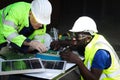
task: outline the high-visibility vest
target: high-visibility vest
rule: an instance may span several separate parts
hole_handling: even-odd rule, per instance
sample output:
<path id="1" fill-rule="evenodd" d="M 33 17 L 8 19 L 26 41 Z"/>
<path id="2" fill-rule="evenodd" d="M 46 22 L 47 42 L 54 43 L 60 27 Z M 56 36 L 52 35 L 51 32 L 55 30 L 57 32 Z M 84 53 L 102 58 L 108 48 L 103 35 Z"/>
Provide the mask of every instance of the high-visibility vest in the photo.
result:
<path id="1" fill-rule="evenodd" d="M 42 29 L 35 30 L 29 37 L 31 39 L 35 39 L 33 38 L 37 35 L 44 35 L 46 32 L 46 24 L 45 26 L 44 24 Z"/>
<path id="2" fill-rule="evenodd" d="M 2 33 L 0 30 L 0 34 L 3 34 L 1 35 L 0 36 L 1 36 L 3 37 L 3 41 L 5 41 L 4 36 L 7 40 L 8 41 L 10 41 L 14 43 L 18 46 L 21 47 L 23 43 L 26 38 L 24 35 L 21 35 L 17 33 L 19 32 L 25 27 L 29 27 L 29 12 L 31 7 L 30 3 L 22 2 L 17 2 L 15 3 L 10 5 L 6 7 L 1 10 L 0 11 L 0 17 L 3 19 L 0 19 L 0 28 L 2 28 L 1 31 L 2 29 Z M 41 35 L 39 34 L 45 34 L 46 32 L 46 26 L 45 24 L 43 29 L 40 29 L 36 30 L 28 37 L 31 39 L 33 39 L 34 35 L 39 35 L 37 34 Z M 0 43 L 2 43 L 1 41 Z"/>
<path id="3" fill-rule="evenodd" d="M 118 56 L 117 56 L 115 51 L 112 47 L 102 35 L 96 34 L 95 35 L 91 42 L 86 46 L 85 51 L 85 59 L 84 63 L 86 67 L 90 70 L 91 68 L 92 62 L 96 52 L 100 49 L 102 49 L 106 50 L 110 53 L 111 59 L 111 65 L 108 69 L 104 69 L 101 75 L 99 80 L 119 80 L 120 78 L 120 64 Z M 84 80 L 83 77 L 82 80 Z"/>

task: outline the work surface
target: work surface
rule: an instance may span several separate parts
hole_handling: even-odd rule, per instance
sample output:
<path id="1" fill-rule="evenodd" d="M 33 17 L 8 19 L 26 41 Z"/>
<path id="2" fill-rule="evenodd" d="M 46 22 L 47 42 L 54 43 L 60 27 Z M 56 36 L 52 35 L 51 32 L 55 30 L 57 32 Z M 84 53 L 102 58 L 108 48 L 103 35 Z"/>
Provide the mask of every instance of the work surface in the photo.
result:
<path id="1" fill-rule="evenodd" d="M 72 71 L 75 70 L 76 65 L 72 63 L 67 63 L 65 68 L 65 72 L 63 73 L 64 72 L 57 70 L 59 71 L 55 70 L 57 71 L 53 70 L 48 70 L 44 72 L 40 73 L 35 73 L 25 74 L 23 74 L 29 78 L 30 76 L 30 80 L 32 76 L 34 80 L 34 78 L 39 78 L 51 80 L 51 79 L 56 80 L 56 78 L 59 78 L 66 75 Z M 16 55 L 16 53 L 10 54 L 5 54 L 9 52 L 9 53 L 13 52 L 13 51 L 6 48 L 0 51 L 2 52 L 0 54 L 4 54 L 4 56 L 5 56 L 10 59 L 11 59 L 10 56 L 11 55 Z M 14 58 L 29 58 L 34 57 L 36 56 L 30 55 L 25 55 L 25 56 L 21 54 L 18 53 L 18 55 L 17 53 L 18 57 L 14 56 L 11 57 Z M 69 80 L 69 79 L 68 78 L 68 80 Z"/>
<path id="2" fill-rule="evenodd" d="M 72 63 L 67 63 L 65 68 L 65 72 L 63 72 L 59 70 L 48 70 L 44 72 L 38 73 L 25 74 L 25 75 L 34 77 L 38 78 L 47 79 L 49 80 L 61 77 L 61 76 L 65 75 L 66 72 L 71 70 L 74 69 L 75 69 L 76 65 Z"/>
<path id="3" fill-rule="evenodd" d="M 29 78 L 31 79 L 32 76 L 33 80 L 35 78 L 41 79 L 54 80 L 61 78 L 61 77 L 66 75 L 72 71 L 76 69 L 76 64 L 72 63 L 67 63 L 65 67 L 65 70 L 61 70 L 51 69 L 45 69 L 45 71 L 34 73 L 28 73 L 26 74 L 22 73 L 22 75 L 24 75 Z M 1 69 L 1 68 L 0 67 L 0 69 Z M 1 73 L 1 75 L 2 75 L 2 74 Z"/>

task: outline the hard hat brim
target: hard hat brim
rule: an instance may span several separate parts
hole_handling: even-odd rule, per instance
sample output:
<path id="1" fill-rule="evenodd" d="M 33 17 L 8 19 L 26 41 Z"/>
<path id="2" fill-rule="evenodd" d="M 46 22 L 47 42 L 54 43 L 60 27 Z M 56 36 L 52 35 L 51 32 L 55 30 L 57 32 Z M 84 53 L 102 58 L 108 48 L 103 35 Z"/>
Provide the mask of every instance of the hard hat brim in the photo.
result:
<path id="1" fill-rule="evenodd" d="M 42 17 L 39 19 L 37 18 L 35 13 L 34 12 L 33 10 L 32 12 L 37 22 L 43 24 L 50 24 L 51 20 L 51 14 L 50 16 L 46 18 L 42 18 Z"/>
<path id="2" fill-rule="evenodd" d="M 70 29 L 69 31 L 72 32 L 80 32 L 82 31 L 78 31 Z"/>

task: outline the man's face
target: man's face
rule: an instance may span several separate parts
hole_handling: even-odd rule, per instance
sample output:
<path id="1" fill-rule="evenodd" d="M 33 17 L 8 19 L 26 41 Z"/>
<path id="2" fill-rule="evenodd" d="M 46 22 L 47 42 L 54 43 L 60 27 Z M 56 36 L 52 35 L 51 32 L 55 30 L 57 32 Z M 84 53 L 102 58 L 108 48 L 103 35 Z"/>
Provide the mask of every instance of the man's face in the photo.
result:
<path id="1" fill-rule="evenodd" d="M 32 13 L 31 11 L 30 13 L 30 22 L 32 25 L 34 29 L 38 29 L 43 26 L 42 25 L 42 24 L 37 22 L 35 18 Z"/>
<path id="2" fill-rule="evenodd" d="M 88 44 L 89 40 L 87 39 L 90 39 L 91 35 L 89 33 L 83 32 L 77 32 L 76 34 L 75 32 L 75 37 L 73 39 L 73 45 L 80 46 L 86 46 Z"/>

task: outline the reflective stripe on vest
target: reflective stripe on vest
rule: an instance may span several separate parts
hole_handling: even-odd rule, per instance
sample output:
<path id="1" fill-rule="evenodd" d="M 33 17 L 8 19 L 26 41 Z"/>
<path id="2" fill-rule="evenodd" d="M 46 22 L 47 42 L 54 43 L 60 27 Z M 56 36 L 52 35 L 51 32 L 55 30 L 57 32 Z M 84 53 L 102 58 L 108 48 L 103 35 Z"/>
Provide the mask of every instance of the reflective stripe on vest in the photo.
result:
<path id="1" fill-rule="evenodd" d="M 4 7 L 2 14 L 2 20 L 3 24 L 13 27 L 16 29 L 17 29 L 17 27 L 14 22 L 7 20 L 5 20 L 5 17 L 4 12 L 5 8 Z"/>
<path id="2" fill-rule="evenodd" d="M 110 78 L 111 76 L 111 78 L 116 76 L 116 75 L 120 74 L 120 69 L 115 72 L 108 74 L 106 74 L 102 73 L 100 79 L 100 80 L 104 78 L 109 77 Z M 88 70 L 91 70 L 90 65 L 91 67 L 89 60 L 88 63 L 86 66 L 87 66 Z"/>
<path id="3" fill-rule="evenodd" d="M 107 74 L 108 77 L 114 77 L 119 74 L 120 74 L 120 70 L 117 71 L 110 74 Z"/>
<path id="4" fill-rule="evenodd" d="M 2 21 L 4 25 L 7 25 L 15 28 L 16 30 L 17 28 L 17 27 L 14 23 L 14 22 L 7 20 L 5 20 L 5 17 L 4 12 L 5 8 L 4 7 L 2 14 Z M 8 36 L 7 35 L 7 40 L 10 41 L 14 38 L 18 36 L 18 33 L 15 32 L 13 33 Z"/>
<path id="5" fill-rule="evenodd" d="M 7 37 L 8 42 L 9 41 L 10 41 L 14 38 L 18 36 L 19 36 L 19 34 L 15 32 L 11 34 Z"/>
<path id="6" fill-rule="evenodd" d="M 4 24 L 15 28 L 15 29 L 19 28 L 14 24 L 14 22 L 8 20 L 4 20 Z"/>
<path id="7" fill-rule="evenodd" d="M 109 51 L 112 59 L 112 63 L 113 62 L 109 68 L 102 71 L 104 72 L 102 73 L 99 80 L 103 80 L 114 79 L 118 79 L 120 74 L 120 69 L 118 59 L 119 61 L 118 55 L 117 57 L 116 53 L 112 47 L 104 38 L 104 37 L 101 36 L 96 34 L 94 38 L 91 42 L 91 43 L 87 45 L 85 53 L 86 52 L 87 53 L 85 57 L 85 59 L 84 63 L 89 70 L 90 70 L 90 69 L 92 62 L 93 58 L 95 54 L 98 49 L 104 49 Z M 91 50 L 91 47 L 93 49 L 94 47 L 94 50 Z M 117 64 L 113 64 L 114 63 L 118 63 Z M 92 55 L 89 54 L 92 53 Z M 84 80 L 83 77 L 82 80 Z M 116 65 L 118 66 L 115 66 Z"/>
<path id="8" fill-rule="evenodd" d="M 120 75 L 120 70 L 119 70 L 115 72 L 110 74 L 106 74 L 102 73 L 99 80 L 101 80 L 108 77 L 108 78 L 112 78 L 118 75 L 119 73 Z"/>

